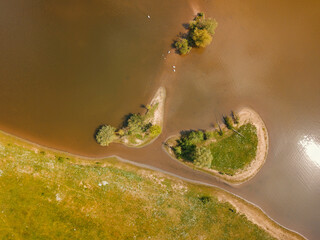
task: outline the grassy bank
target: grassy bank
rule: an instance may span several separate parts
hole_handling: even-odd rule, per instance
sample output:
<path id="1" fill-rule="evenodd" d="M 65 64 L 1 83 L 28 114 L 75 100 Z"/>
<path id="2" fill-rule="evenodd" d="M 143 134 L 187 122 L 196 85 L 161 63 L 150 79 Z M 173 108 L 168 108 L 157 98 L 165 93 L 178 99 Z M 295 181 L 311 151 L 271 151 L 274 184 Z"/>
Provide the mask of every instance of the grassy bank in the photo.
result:
<path id="1" fill-rule="evenodd" d="M 208 130 L 196 130 L 184 131 L 179 135 L 173 136 L 168 138 L 164 146 L 166 151 L 174 158 L 193 168 L 207 172 L 220 178 L 224 181 L 230 184 L 239 184 L 250 179 L 257 173 L 264 163 L 268 152 L 268 136 L 266 128 L 262 120 L 257 113 L 251 109 L 245 108 L 237 114 L 233 113 L 233 117 L 224 117 L 225 125 L 217 125 L 214 129 Z"/>
<path id="2" fill-rule="evenodd" d="M 247 219 L 238 209 L 224 200 L 218 201 L 223 195 L 238 201 L 243 201 L 218 189 L 194 185 L 163 174 L 122 163 L 113 158 L 102 160 L 87 160 L 35 146 L 0 132 L 0 239 L 213 239 L 274 239 L 271 235 Z M 261 211 L 248 204 L 249 208 L 264 217 L 271 222 Z"/>

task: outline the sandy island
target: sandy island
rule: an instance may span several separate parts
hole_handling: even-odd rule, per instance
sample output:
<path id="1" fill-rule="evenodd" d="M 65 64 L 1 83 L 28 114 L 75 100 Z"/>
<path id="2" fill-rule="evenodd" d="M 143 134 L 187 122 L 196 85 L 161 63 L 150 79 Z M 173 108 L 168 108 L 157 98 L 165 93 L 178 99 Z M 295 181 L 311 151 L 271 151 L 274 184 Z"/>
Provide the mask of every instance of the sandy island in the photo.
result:
<path id="1" fill-rule="evenodd" d="M 160 87 L 152 99 L 150 103 L 150 107 L 155 106 L 153 105 L 158 104 L 158 106 L 155 111 L 152 119 L 148 119 L 150 120 L 148 121 L 152 123 L 152 125 L 157 125 L 163 128 L 164 110 L 165 101 L 166 97 L 166 90 L 164 87 Z M 150 144 L 158 138 L 160 134 L 155 136 L 151 136 L 144 140 L 136 139 L 135 138 L 135 143 L 130 142 L 128 138 L 126 137 L 122 137 L 119 142 L 123 144 L 128 147 L 136 148 L 140 148 Z"/>
<path id="2" fill-rule="evenodd" d="M 180 135 L 175 135 L 168 138 L 164 147 L 165 151 L 174 159 L 181 162 L 186 165 L 195 169 L 206 172 L 215 176 L 220 180 L 230 185 L 237 185 L 245 182 L 249 180 L 255 176 L 259 171 L 265 162 L 267 157 L 269 143 L 268 134 L 266 127 L 263 121 L 259 115 L 253 110 L 249 108 L 242 108 L 238 113 L 240 120 L 238 125 L 240 126 L 249 123 L 253 124 L 256 127 L 257 131 L 258 142 L 256 156 L 249 165 L 242 169 L 238 171 L 232 176 L 224 174 L 220 174 L 219 171 L 213 169 L 196 167 L 195 165 L 176 158 L 174 153 L 171 147 L 174 142 L 179 139 Z"/>

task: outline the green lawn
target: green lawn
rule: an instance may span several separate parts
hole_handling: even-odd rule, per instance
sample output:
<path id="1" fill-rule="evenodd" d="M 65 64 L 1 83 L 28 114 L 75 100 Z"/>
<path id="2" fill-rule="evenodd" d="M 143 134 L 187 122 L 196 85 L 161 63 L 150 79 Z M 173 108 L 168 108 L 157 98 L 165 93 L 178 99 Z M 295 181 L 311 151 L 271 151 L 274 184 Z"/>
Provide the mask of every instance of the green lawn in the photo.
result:
<path id="1" fill-rule="evenodd" d="M 216 189 L 190 184 L 154 171 L 139 168 L 110 159 L 98 161 L 90 161 L 43 149 L 38 150 L 31 145 L 7 136 L 0 133 L 0 239 L 140 239 L 219 239 L 223 240 L 246 239 L 273 239 L 270 235 L 246 219 L 244 215 L 238 214 L 230 204 L 219 202 L 215 194 Z"/>
<path id="2" fill-rule="evenodd" d="M 254 159 L 256 155 L 258 140 L 256 132 L 256 127 L 251 124 L 247 124 L 240 127 L 238 131 L 241 135 L 233 132 L 231 135 L 209 145 L 213 158 L 211 164 L 211 168 L 215 169 L 221 172 L 226 174 L 233 175 L 238 169 L 242 169 Z"/>

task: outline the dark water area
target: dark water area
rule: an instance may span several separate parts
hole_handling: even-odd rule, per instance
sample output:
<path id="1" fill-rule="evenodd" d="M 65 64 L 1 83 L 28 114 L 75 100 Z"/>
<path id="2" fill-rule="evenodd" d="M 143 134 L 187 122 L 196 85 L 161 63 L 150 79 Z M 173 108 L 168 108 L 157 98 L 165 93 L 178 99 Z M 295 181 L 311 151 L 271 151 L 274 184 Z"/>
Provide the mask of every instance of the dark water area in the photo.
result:
<path id="1" fill-rule="evenodd" d="M 30 2 L 14 0 L 0 2 L 0 129 L 43 145 L 85 156 L 96 157 L 115 155 L 167 171 L 189 179 L 200 181 L 219 186 L 240 196 L 259 206 L 270 216 L 284 226 L 299 232 L 311 239 L 318 239 L 320 216 L 320 67 L 320 2 L 316 1 L 181 1 L 106 1 L 102 0 L 88 1 L 42 1 Z M 239 187 L 230 187 L 206 174 L 196 172 L 169 158 L 162 150 L 161 145 L 167 137 L 184 129 L 206 129 L 223 115 L 242 106 L 249 106 L 256 110 L 264 120 L 269 131 L 270 149 L 266 164 L 254 179 Z M 132 149 L 116 144 L 104 149 L 95 143 L 93 136 L 96 127 L 104 123 L 119 126 L 127 113 L 143 111 L 140 105 L 148 103 L 159 86 L 165 86 L 168 93 L 163 134 L 153 144 L 141 149 Z M 168 52 L 173 39 L 177 33 L 184 30 L 181 24 L 190 20 L 196 11 L 203 11 L 209 16 L 215 17 L 219 24 L 212 44 L 204 50 L 193 50 L 190 55 L 183 57 Z M 176 72 L 172 72 L 172 65 L 176 66 Z"/>

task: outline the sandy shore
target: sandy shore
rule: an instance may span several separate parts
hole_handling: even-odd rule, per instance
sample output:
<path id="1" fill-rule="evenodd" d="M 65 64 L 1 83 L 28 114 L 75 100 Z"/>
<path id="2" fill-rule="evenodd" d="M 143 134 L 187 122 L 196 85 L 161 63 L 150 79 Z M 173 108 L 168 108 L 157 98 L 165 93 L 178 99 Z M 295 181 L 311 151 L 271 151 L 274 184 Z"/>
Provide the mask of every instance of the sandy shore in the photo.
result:
<path id="1" fill-rule="evenodd" d="M 150 107 L 155 106 L 153 105 L 158 104 L 158 106 L 155 111 L 153 118 L 149 120 L 151 121 L 152 125 L 157 125 L 161 126 L 161 129 L 163 127 L 164 115 L 164 108 L 166 96 L 166 91 L 164 87 L 160 87 L 157 91 L 154 96 L 150 102 Z M 160 136 L 158 134 L 158 136 L 147 138 L 147 139 L 143 141 L 143 140 L 136 139 L 136 143 L 134 144 L 129 141 L 126 137 L 121 138 L 119 142 L 123 144 L 128 147 L 139 148 L 143 147 L 150 144 L 154 141 Z"/>
<path id="2" fill-rule="evenodd" d="M 223 202 L 227 202 L 234 206 L 237 212 L 246 215 L 247 219 L 254 223 L 267 232 L 272 236 L 277 239 L 282 240 L 301 240 L 305 238 L 297 233 L 280 226 L 266 215 L 261 209 L 251 204 L 244 200 L 229 193 L 219 189 L 216 193 L 218 200 Z"/>
<path id="3" fill-rule="evenodd" d="M 220 180 L 230 185 L 237 185 L 245 182 L 249 180 L 255 176 L 259 171 L 265 162 L 267 157 L 269 142 L 267 130 L 265 125 L 263 121 L 257 113 L 253 110 L 249 108 L 243 108 L 237 112 L 240 118 L 239 126 L 250 122 L 256 127 L 257 131 L 258 143 L 256 156 L 248 166 L 244 169 L 240 170 L 235 174 L 231 176 L 224 174 L 220 174 L 217 170 L 206 168 L 199 168 L 194 165 L 190 163 L 185 162 L 176 158 L 173 151 L 172 151 L 171 147 L 180 136 L 178 135 L 173 136 L 169 137 L 166 141 L 167 144 L 164 147 L 165 150 L 170 156 L 178 161 L 182 162 L 186 165 L 195 169 L 206 172 L 215 176 Z"/>

